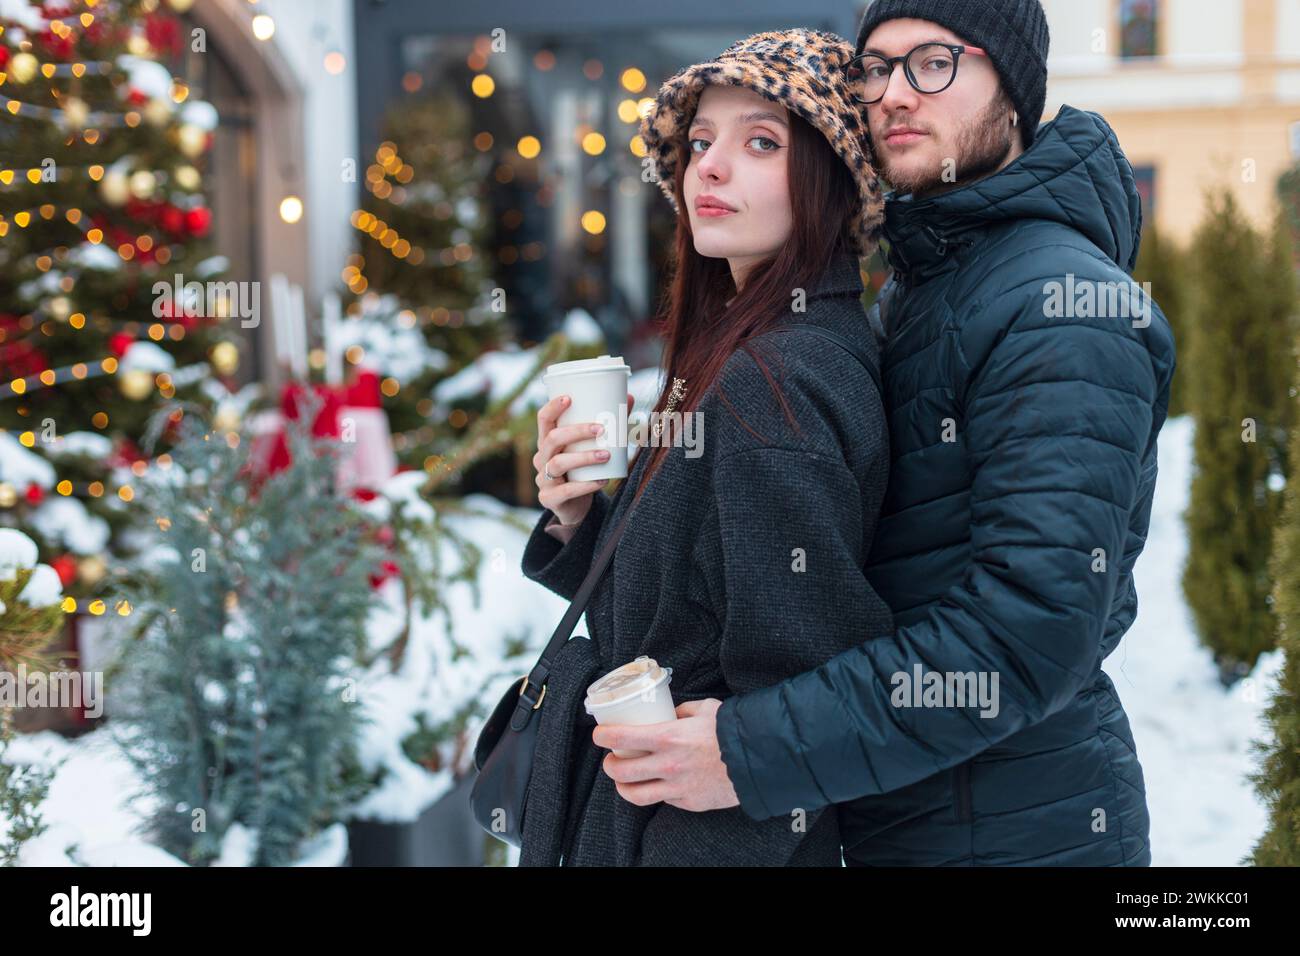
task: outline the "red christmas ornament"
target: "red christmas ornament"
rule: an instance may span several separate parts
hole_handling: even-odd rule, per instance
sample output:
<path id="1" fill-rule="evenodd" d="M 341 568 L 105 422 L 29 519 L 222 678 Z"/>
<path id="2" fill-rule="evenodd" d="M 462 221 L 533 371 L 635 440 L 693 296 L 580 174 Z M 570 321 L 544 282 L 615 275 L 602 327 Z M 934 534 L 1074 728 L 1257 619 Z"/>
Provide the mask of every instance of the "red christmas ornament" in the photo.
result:
<path id="1" fill-rule="evenodd" d="M 88 44 L 96 46 L 101 45 L 109 39 L 109 32 L 106 27 L 103 20 L 96 19 L 89 27 L 85 28 L 83 35 Z"/>
<path id="2" fill-rule="evenodd" d="M 131 88 L 127 95 L 127 100 L 131 105 L 142 106 L 148 103 L 149 99 L 147 95 L 138 89 Z"/>
<path id="3" fill-rule="evenodd" d="M 134 337 L 124 332 L 119 332 L 111 336 L 109 342 L 109 346 L 114 355 L 119 358 L 123 357 L 131 345 L 136 341 Z"/>
<path id="4" fill-rule="evenodd" d="M 202 237 L 208 232 L 211 222 L 211 214 L 209 209 L 205 207 L 196 207 L 185 212 L 184 217 L 186 230 L 195 237 Z"/>
<path id="5" fill-rule="evenodd" d="M 177 21 L 171 17 L 155 14 L 151 14 L 146 17 L 145 26 L 145 35 L 147 40 L 155 49 L 168 52 L 173 55 L 180 54 L 182 47 Z"/>
<path id="6" fill-rule="evenodd" d="M 185 227 L 185 218 L 181 210 L 174 205 L 166 204 L 159 214 L 158 222 L 163 229 L 174 236 L 178 236 L 182 234 Z"/>
<path id="7" fill-rule="evenodd" d="M 35 506 L 41 503 L 45 494 L 43 489 L 38 485 L 34 483 L 30 483 L 25 492 L 25 497 L 29 504 Z"/>
<path id="8" fill-rule="evenodd" d="M 9 58 L 9 52 L 7 47 L 3 45 L 0 45 L 0 69 L 3 69 L 7 65 Z"/>
<path id="9" fill-rule="evenodd" d="M 20 378 L 38 374 L 50 367 L 48 359 L 44 352 L 24 340 L 19 340 L 0 344 L 0 368 L 3 372 L 3 379 Z"/>
<path id="10" fill-rule="evenodd" d="M 144 457 L 136 445 L 128 438 L 123 437 L 118 443 L 110 454 L 108 460 L 108 464 L 113 467 L 129 467 L 136 461 Z"/>
<path id="11" fill-rule="evenodd" d="M 378 589 L 388 578 L 400 576 L 400 570 L 397 564 L 390 560 L 384 560 L 380 566 L 380 573 L 377 575 L 370 575 L 369 578 L 372 589 Z"/>
<path id="12" fill-rule="evenodd" d="M 50 565 L 58 575 L 62 585 L 66 588 L 75 580 L 77 573 L 77 564 L 70 554 L 64 554 L 50 561 Z"/>
<path id="13" fill-rule="evenodd" d="M 52 58 L 63 60 L 71 59 L 75 51 L 75 42 L 70 35 L 65 37 L 60 37 L 48 30 L 41 33 L 38 37 L 39 41 Z"/>

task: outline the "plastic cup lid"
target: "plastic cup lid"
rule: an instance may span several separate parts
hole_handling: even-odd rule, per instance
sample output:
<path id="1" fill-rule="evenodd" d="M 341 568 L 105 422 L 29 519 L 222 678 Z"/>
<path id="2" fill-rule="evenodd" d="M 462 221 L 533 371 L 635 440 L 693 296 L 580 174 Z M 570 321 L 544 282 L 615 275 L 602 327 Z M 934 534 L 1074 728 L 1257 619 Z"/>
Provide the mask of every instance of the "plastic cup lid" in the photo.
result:
<path id="1" fill-rule="evenodd" d="M 672 671 L 671 667 L 661 667 L 654 659 L 642 655 L 595 681 L 588 687 L 586 703 L 589 713 L 592 707 L 603 707 L 633 699 L 658 687 L 669 680 Z"/>
<path id="2" fill-rule="evenodd" d="M 594 358 L 576 360 L 549 365 L 544 377 L 550 377 L 564 375 L 611 371 L 626 371 L 630 373 L 630 366 L 626 365 L 621 356 L 615 357 L 608 355 L 604 355 Z"/>

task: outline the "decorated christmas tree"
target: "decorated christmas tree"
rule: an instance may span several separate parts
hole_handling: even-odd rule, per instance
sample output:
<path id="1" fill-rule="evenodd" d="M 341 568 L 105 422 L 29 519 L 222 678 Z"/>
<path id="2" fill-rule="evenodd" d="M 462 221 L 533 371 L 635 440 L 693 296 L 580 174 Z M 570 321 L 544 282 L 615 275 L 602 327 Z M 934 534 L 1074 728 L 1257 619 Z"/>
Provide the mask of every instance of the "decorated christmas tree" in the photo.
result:
<path id="1" fill-rule="evenodd" d="M 176 14 L 191 5 L 185 0 L 108 0 L 35 4 L 19 0 L 0 0 L 0 427 L 8 433 L 0 452 L 0 522 L 30 532 L 73 596 L 92 594 L 105 571 L 105 555 L 115 553 L 134 482 L 148 465 L 137 444 L 142 427 L 160 398 L 200 398 L 218 387 L 212 376 L 233 373 L 239 354 L 226 320 L 232 311 L 231 287 L 216 282 L 223 264 L 205 249 L 211 216 L 204 196 L 203 161 L 218 119 L 212 106 L 199 100 L 169 68 L 188 36 Z"/>
<path id="2" fill-rule="evenodd" d="M 343 327 L 348 361 L 381 374 L 385 408 L 395 433 L 398 453 L 406 462 L 418 465 L 427 454 L 435 433 L 463 429 L 464 419 L 448 422 L 429 399 L 433 383 L 464 368 L 485 351 L 500 347 L 510 336 L 503 293 L 495 289 L 485 241 L 491 234 L 486 183 L 493 164 L 488 156 L 475 148 L 467 107 L 451 95 L 405 99 L 385 116 L 383 141 L 360 177 L 366 194 L 351 220 L 359 236 L 357 253 L 350 258 L 341 276 L 353 298 Z"/>

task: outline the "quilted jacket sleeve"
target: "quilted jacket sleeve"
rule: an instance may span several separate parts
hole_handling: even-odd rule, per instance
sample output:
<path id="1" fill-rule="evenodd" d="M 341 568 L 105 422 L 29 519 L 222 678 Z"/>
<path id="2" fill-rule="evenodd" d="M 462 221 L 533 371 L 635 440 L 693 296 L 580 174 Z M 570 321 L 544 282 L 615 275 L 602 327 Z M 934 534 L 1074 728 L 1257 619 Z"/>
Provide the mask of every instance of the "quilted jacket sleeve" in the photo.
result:
<path id="1" fill-rule="evenodd" d="M 962 582 L 947 592 L 924 619 L 839 654 L 813 670 L 724 702 L 717 715 L 720 750 L 744 812 L 756 819 L 895 790 L 964 761 L 1063 707 L 1095 670 L 1144 457 L 1165 415 L 1168 384 L 1166 370 L 1156 368 L 1142 334 L 1117 319 L 1081 321 L 1044 318 L 1041 296 L 1000 297 L 968 321 L 963 340 L 967 456 L 971 466 L 971 563 Z M 996 706 L 893 706 L 897 675 L 914 675 L 917 664 L 926 672 L 986 674 Z M 1106 555 L 1106 571 L 1096 570 L 1098 549 Z"/>

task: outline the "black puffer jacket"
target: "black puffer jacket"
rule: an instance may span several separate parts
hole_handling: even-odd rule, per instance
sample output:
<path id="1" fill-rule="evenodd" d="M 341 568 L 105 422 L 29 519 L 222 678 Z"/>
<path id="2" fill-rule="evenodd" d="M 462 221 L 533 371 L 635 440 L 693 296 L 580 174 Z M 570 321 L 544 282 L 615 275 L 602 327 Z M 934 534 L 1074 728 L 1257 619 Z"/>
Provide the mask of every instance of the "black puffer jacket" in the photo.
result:
<path id="1" fill-rule="evenodd" d="M 890 484 L 867 575 L 896 614 L 898 633 L 863 643 L 806 674 L 724 702 L 718 714 L 718 741 L 744 811 L 757 820 L 839 802 L 847 862 L 875 865 L 1014 864 L 1145 865 L 1150 862 L 1144 780 L 1128 721 L 1114 686 L 1100 667 L 1136 617 L 1137 599 L 1132 570 L 1145 542 L 1156 476 L 1156 439 L 1166 416 L 1175 359 L 1170 325 L 1145 295 L 1122 307 L 1112 292 L 1128 286 L 1140 236 L 1140 206 L 1131 167 L 1102 117 L 1066 106 L 1020 158 L 992 177 L 923 201 L 887 197 L 886 236 L 897 273 L 882 295 L 885 388 L 891 438 Z M 919 669 L 924 681 L 965 675 L 997 680 L 997 709 L 959 705 L 959 698 L 893 697 Z"/>

